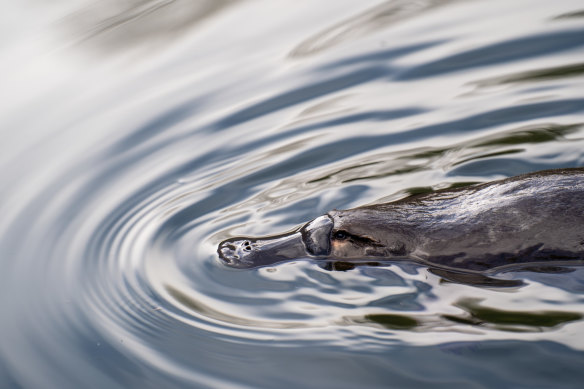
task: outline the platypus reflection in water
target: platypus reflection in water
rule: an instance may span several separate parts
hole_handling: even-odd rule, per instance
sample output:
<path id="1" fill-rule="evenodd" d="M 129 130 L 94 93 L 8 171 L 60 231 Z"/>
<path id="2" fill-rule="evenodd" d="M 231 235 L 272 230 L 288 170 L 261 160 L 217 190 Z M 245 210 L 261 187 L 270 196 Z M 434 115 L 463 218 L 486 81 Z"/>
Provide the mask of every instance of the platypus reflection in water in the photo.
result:
<path id="1" fill-rule="evenodd" d="M 237 268 L 253 268 L 301 258 L 313 258 L 333 269 L 345 269 L 361 264 L 375 265 L 403 260 L 417 262 L 429 267 L 433 272 L 453 281 L 479 284 L 510 285 L 515 283 L 498 282 L 487 275 L 511 269 L 563 269 L 558 265 L 573 264 L 584 264 L 584 168 L 573 168 L 542 171 L 478 185 L 455 189 L 448 189 L 410 197 L 390 203 L 370 205 L 342 211 L 334 210 L 289 233 L 265 237 L 237 237 L 223 241 L 218 248 L 219 257 L 229 266 Z"/>

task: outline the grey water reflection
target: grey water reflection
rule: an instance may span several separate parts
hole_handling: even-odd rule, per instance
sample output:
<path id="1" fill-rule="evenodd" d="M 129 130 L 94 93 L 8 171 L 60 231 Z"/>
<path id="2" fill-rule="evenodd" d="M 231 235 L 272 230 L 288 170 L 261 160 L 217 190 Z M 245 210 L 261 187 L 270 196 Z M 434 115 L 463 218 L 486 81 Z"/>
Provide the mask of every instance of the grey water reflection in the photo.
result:
<path id="1" fill-rule="evenodd" d="M 176 0 L 128 0 L 122 1 L 102 0 L 100 1 L 87 2 L 63 18 L 63 25 L 64 29 L 78 38 L 77 44 L 89 44 L 100 49 L 102 55 L 108 55 L 113 50 L 127 49 L 137 45 L 156 46 L 166 44 L 171 40 L 179 38 L 198 25 L 211 18 L 218 12 L 235 2 L 231 0 L 194 1 Z"/>
<path id="2" fill-rule="evenodd" d="M 290 57 L 300 57 L 315 54 L 334 46 L 374 32 L 377 30 L 385 29 L 397 23 L 402 23 L 409 18 L 418 16 L 435 8 L 447 5 L 455 0 L 426 0 L 414 2 L 402 0 L 395 1 L 386 1 L 348 19 L 338 24 L 328 28 L 309 38 L 304 41 L 292 50 Z"/>
<path id="3" fill-rule="evenodd" d="M 568 78 L 582 76 L 584 73 L 584 64 L 580 63 L 568 65 L 548 68 L 527 71 L 525 72 L 490 79 L 477 82 L 477 86 L 488 86 L 521 82 L 529 82 L 533 83 L 541 80 L 545 80 L 561 78 Z"/>
<path id="4" fill-rule="evenodd" d="M 473 49 L 431 62 L 404 72 L 399 79 L 406 80 L 436 76 L 441 74 L 474 68 L 480 66 L 497 65 L 540 56 L 544 53 L 549 54 L 557 52 L 572 50 L 584 46 L 584 43 L 581 38 L 584 32 L 581 28 L 576 30 L 560 31 L 551 33 L 519 38 L 482 47 Z"/>
<path id="5" fill-rule="evenodd" d="M 411 388 L 428 386 L 450 388 L 580 387 L 584 376 L 584 266 L 531 266 L 481 277 L 444 272 L 411 263 L 322 263 L 306 258 L 247 271 L 225 267 L 215 255 L 219 241 L 243 234 L 257 236 L 290 231 L 330 210 L 401 199 L 413 194 L 458 187 L 542 169 L 584 166 L 584 33 L 581 1 L 334 1 L 312 2 L 147 0 L 45 2 L 27 0 L 0 4 L 2 38 L 0 46 L 0 215 L 0 388 L 324 388 Z"/>

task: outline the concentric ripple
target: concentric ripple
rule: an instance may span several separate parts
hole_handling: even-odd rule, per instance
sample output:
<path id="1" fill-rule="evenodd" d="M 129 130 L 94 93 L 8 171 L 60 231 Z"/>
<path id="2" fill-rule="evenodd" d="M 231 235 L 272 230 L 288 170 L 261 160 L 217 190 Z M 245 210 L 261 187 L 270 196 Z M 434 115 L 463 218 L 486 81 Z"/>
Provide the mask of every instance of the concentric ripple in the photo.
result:
<path id="1" fill-rule="evenodd" d="M 137 1 L 88 3 L 86 8 L 64 2 L 29 17 L 35 31 L 11 22 L 15 41 L 2 49 L 5 103 L 0 119 L 2 131 L 0 225 L 0 387 L 172 388 L 375 387 L 468 387 L 479 382 L 478 387 L 578 387 L 584 358 L 584 267 L 574 266 L 497 274 L 498 280 L 523 281 L 521 287 L 488 287 L 452 282 L 420 265 L 398 262 L 334 272 L 308 258 L 252 270 L 227 268 L 216 255 L 218 242 L 239 235 L 264 235 L 286 232 L 332 209 L 395 200 L 413 194 L 551 168 L 584 166 L 584 27 L 578 1 L 458 2 L 445 1 L 333 2 L 313 3 L 227 2 Z"/>

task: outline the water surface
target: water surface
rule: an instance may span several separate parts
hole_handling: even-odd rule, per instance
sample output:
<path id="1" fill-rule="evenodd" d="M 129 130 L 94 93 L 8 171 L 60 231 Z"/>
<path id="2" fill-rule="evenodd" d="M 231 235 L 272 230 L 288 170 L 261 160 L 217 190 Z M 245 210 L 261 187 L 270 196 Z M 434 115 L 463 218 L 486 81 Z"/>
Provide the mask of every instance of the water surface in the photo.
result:
<path id="1" fill-rule="evenodd" d="M 499 274 L 499 279 L 523 281 L 522 287 L 490 288 L 450 282 L 422 266 L 402 263 L 331 272 L 308 259 L 252 270 L 229 269 L 216 256 L 217 243 L 232 236 L 273 234 L 290 230 L 328 211 L 403 198 L 409 194 L 496 179 L 544 169 L 584 166 L 584 5 L 579 1 L 337 1 L 319 2 L 130 0 L 40 2 L 25 0 L 1 5 L 0 215 L 0 386 L 11 388 L 276 388 L 403 388 L 412 387 L 483 388 L 580 387 L 584 376 L 584 268 L 575 266 L 546 272 L 522 271 Z"/>

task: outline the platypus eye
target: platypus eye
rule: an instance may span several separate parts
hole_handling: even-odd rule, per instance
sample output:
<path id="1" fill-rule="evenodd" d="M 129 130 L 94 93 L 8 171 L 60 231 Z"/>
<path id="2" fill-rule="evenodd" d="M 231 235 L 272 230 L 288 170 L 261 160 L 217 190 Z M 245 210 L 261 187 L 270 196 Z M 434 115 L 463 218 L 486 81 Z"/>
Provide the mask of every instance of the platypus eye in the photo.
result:
<path id="1" fill-rule="evenodd" d="M 334 232 L 333 238 L 337 240 L 344 240 L 348 238 L 349 236 L 350 235 L 346 232 L 341 230 Z"/>

